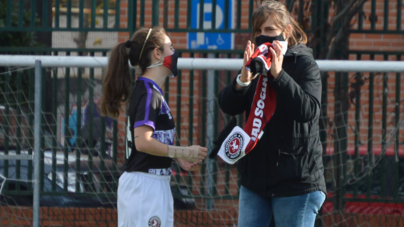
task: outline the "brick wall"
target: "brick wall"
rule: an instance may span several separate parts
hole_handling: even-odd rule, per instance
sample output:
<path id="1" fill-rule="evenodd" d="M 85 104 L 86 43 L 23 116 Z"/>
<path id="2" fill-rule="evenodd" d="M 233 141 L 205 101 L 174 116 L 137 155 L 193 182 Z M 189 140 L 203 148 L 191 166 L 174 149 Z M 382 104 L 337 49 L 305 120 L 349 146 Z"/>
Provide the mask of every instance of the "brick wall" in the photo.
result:
<path id="1" fill-rule="evenodd" d="M 117 227 L 117 213 L 115 209 L 109 208 L 73 208 L 41 207 L 40 212 L 40 225 L 45 227 L 49 226 L 54 227 Z M 220 227 L 233 226 L 233 223 L 237 223 L 234 217 L 238 217 L 235 210 L 227 211 L 203 211 L 179 210 L 174 212 L 175 226 L 180 227 L 192 227 L 199 226 Z M 27 227 L 32 226 L 33 218 L 32 207 L 0 207 L 0 226 L 6 227 L 13 226 Z"/>
<path id="2" fill-rule="evenodd" d="M 396 123 L 394 119 L 394 115 L 396 104 L 396 86 L 399 85 L 401 90 L 404 88 L 404 82 L 401 78 L 401 83 L 397 85 L 396 78 L 396 73 L 375 73 L 374 78 L 374 90 L 373 127 L 369 127 L 369 81 L 370 73 L 361 73 L 364 84 L 361 88 L 360 129 L 360 141 L 364 144 L 363 147 L 367 147 L 367 140 L 373 140 L 373 147 L 375 152 L 380 152 L 382 142 L 382 100 L 384 91 L 387 96 L 387 128 L 388 132 L 394 128 Z M 404 38 L 403 34 L 378 34 L 354 33 L 350 35 L 350 51 L 385 51 L 404 52 Z M 397 10 L 400 10 L 403 16 L 404 8 L 397 9 L 397 2 L 389 2 L 388 14 L 386 18 L 384 12 L 384 1 L 377 0 L 375 10 L 376 20 L 375 29 L 379 31 L 383 31 L 385 18 L 389 21 L 386 31 L 388 33 L 397 29 Z M 355 107 L 356 99 L 350 96 L 355 94 L 353 87 L 350 87 L 346 99 L 349 100 L 348 119 L 348 147 L 354 147 L 355 123 Z M 335 77 L 333 73 L 329 77 L 328 113 L 334 113 L 334 97 L 332 88 L 335 86 Z M 371 24 L 370 20 L 372 11 L 370 0 L 364 6 L 363 29 L 371 29 Z M 374 55 L 374 60 L 382 61 L 384 60 L 395 61 L 399 60 L 396 55 L 388 55 L 386 59 L 382 54 Z M 350 60 L 372 60 L 369 54 L 358 56 L 352 53 L 349 57 Z M 349 86 L 355 84 L 354 73 L 349 73 Z M 352 23 L 352 29 L 358 29 L 358 18 L 354 17 Z M 383 76 L 387 75 L 387 90 L 383 91 Z M 368 138 L 368 131 L 373 129 L 373 138 Z M 404 146 L 400 146 L 400 155 L 404 155 Z M 404 94 L 401 92 L 400 100 L 404 100 Z M 404 24 L 404 17 L 401 17 L 401 24 Z M 404 105 L 398 103 L 402 111 Z M 404 129 L 400 129 L 400 134 L 403 135 Z M 392 150 L 389 150 L 388 155 L 392 155 Z M 387 137 L 388 142 L 391 137 Z M 404 57 L 400 59 L 403 61 Z"/>
<path id="3" fill-rule="evenodd" d="M 41 212 L 40 225 L 56 227 L 58 226 L 69 227 L 113 227 L 117 226 L 117 215 L 116 210 L 105 208 L 62 208 L 42 207 Z M 194 211 L 175 211 L 174 217 L 175 221 L 174 227 L 200 227 L 204 226 L 215 227 L 227 227 L 237 225 L 237 212 L 233 210 L 229 211 Z M 340 225 L 355 226 L 367 226 L 371 227 L 388 226 L 404 227 L 404 219 L 399 215 L 371 215 L 351 214 L 326 214 L 321 219 L 323 227 Z M 27 227 L 32 225 L 32 208 L 28 207 L 0 207 L 0 225 L 5 227 L 14 226 Z"/>
<path id="4" fill-rule="evenodd" d="M 359 121 L 360 123 L 359 138 L 362 148 L 366 149 L 369 140 L 373 140 L 373 149 L 376 154 L 380 153 L 382 146 L 382 138 L 383 96 L 386 91 L 386 110 L 387 116 L 386 120 L 387 130 L 387 142 L 393 142 L 395 139 L 388 135 L 395 129 L 397 123 L 395 120 L 395 109 L 397 104 L 401 107 L 400 118 L 403 119 L 403 102 L 396 103 L 396 86 L 399 85 L 402 91 L 404 87 L 404 82 L 402 78 L 400 84 L 396 84 L 396 73 L 374 73 L 373 106 L 373 125 L 369 126 L 370 90 L 369 83 L 370 73 L 361 73 L 361 78 L 364 84 L 360 89 L 360 112 Z M 355 148 L 355 137 L 356 131 L 355 127 L 356 117 L 356 92 L 354 86 L 356 82 L 355 78 L 356 74 L 352 73 L 348 73 L 348 92 L 335 91 L 335 73 L 332 72 L 328 74 L 327 114 L 329 118 L 328 144 L 327 153 L 333 154 L 333 142 L 335 139 L 333 130 L 341 126 L 334 123 L 334 117 L 343 113 L 347 113 L 348 121 L 342 123 L 347 126 L 348 140 L 348 150 Z M 343 97 L 341 102 L 335 103 L 335 94 L 338 92 Z M 403 141 L 404 128 L 402 124 L 399 131 L 400 135 L 400 141 Z M 387 89 L 383 90 L 383 78 L 385 74 L 387 78 Z M 394 143 L 391 143 L 390 149 L 386 150 L 388 155 L 393 155 L 393 151 Z M 404 156 L 404 146 L 400 144 L 399 151 L 400 156 Z M 335 105 L 342 105 L 342 112 L 335 111 Z M 372 138 L 368 138 L 368 133 L 370 129 L 374 132 Z M 404 100 L 404 95 L 401 91 L 400 100 Z M 365 55 L 363 59 L 369 59 Z"/>
<path id="5" fill-rule="evenodd" d="M 404 51 L 404 40 L 402 34 L 367 34 L 356 33 L 350 35 L 350 50 L 368 50 L 391 51 Z M 387 20 L 389 21 L 387 31 L 397 30 L 397 2 L 393 1 L 389 2 L 388 16 Z M 375 26 L 376 29 L 382 31 L 385 18 L 384 15 L 384 0 L 377 0 L 375 14 L 376 12 L 377 20 Z M 175 48 L 182 49 L 187 49 L 187 33 L 169 33 Z M 180 0 L 179 3 L 180 7 L 179 12 L 179 28 L 186 28 L 187 12 L 187 8 L 188 0 Z M 242 1 L 242 15 L 240 27 L 243 29 L 248 28 L 249 21 L 248 10 L 249 5 L 247 1 Z M 367 1 L 364 6 L 363 30 L 370 29 L 371 25 L 369 18 L 371 11 L 371 2 Z M 175 4 L 174 0 L 168 0 L 168 28 L 174 28 Z M 151 11 L 152 1 L 145 1 L 144 19 L 146 28 L 151 26 Z M 127 22 L 127 7 L 128 5 L 127 0 L 121 0 L 121 26 L 126 28 Z M 247 38 L 243 38 L 243 40 L 236 39 L 236 44 L 235 49 L 244 49 L 246 41 L 249 37 L 247 33 Z M 164 5 L 164 1 L 161 0 L 159 10 L 160 15 L 159 20 L 160 25 L 163 25 Z M 142 11 L 140 5 L 140 1 L 138 1 L 137 10 L 137 27 L 140 27 L 140 18 Z M 128 33 L 121 33 L 119 36 L 119 43 L 128 40 Z M 354 29 L 358 28 L 358 19 L 356 15 L 352 22 L 352 28 Z M 402 16 L 401 23 L 401 30 L 404 26 L 404 17 Z M 335 15 L 334 11 L 330 9 L 330 15 Z M 235 10 L 237 7 L 237 1 L 235 1 Z M 402 7 L 401 14 L 404 15 L 404 11 Z M 244 37 L 245 33 L 241 36 Z M 309 2 L 308 0 L 304 2 Z"/>

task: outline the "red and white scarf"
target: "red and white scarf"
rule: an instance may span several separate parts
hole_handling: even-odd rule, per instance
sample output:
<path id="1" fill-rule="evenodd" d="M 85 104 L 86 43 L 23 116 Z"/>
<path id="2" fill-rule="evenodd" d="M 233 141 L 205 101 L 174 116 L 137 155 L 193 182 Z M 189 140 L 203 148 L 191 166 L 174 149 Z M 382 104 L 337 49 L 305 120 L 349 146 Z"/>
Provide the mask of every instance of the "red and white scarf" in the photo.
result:
<path id="1" fill-rule="evenodd" d="M 270 74 L 271 60 L 272 55 L 268 48 L 273 46 L 269 43 L 264 43 L 257 48 L 246 65 L 246 69 L 252 72 L 253 75 L 260 74 L 257 85 L 251 109 L 244 130 L 237 126 L 233 128 L 232 132 L 227 137 L 222 144 L 218 154 L 223 160 L 230 164 L 233 164 L 246 155 L 253 149 L 262 135 L 264 128 L 271 118 L 276 108 L 276 94 L 274 89 L 272 89 L 268 79 L 272 75 Z"/>

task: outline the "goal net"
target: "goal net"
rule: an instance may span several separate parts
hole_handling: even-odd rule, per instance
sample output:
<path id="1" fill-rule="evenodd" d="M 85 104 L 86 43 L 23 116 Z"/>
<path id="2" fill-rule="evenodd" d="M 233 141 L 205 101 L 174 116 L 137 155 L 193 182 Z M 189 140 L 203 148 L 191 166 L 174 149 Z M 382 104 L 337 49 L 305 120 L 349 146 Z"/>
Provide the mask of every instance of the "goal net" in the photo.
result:
<path id="1" fill-rule="evenodd" d="M 34 69 L 30 67 L 19 67 L 7 66 L 0 68 L 0 155 L 33 154 L 34 136 L 41 136 L 41 182 L 40 186 L 41 225 L 58 226 L 117 226 L 116 204 L 118 181 L 125 159 L 125 119 L 124 110 L 118 120 L 100 116 L 97 103 L 102 92 L 102 76 L 105 68 L 85 68 L 65 67 L 61 61 L 58 67 L 42 67 L 42 116 L 41 135 L 33 135 L 34 110 Z M 316 226 L 397 226 L 404 221 L 404 119 L 403 102 L 404 98 L 402 73 L 375 73 L 369 72 L 343 73 L 337 71 L 322 73 L 323 90 L 320 130 L 323 147 L 324 172 L 327 185 L 328 196 L 316 221 Z M 199 171 L 185 172 L 174 161 L 172 165 L 173 175 L 170 183 L 175 205 L 175 226 L 237 226 L 238 214 L 239 175 L 235 165 L 228 165 L 218 157 L 214 159 L 205 159 Z M 180 70 L 178 77 L 167 80 L 162 89 L 176 123 L 176 146 L 202 145 L 211 150 L 215 139 L 231 118 L 220 111 L 217 98 L 220 91 L 235 78 L 238 70 L 228 71 L 205 70 Z M 0 159 L 0 224 L 6 226 L 28 226 L 32 224 L 33 160 L 8 159 Z M 213 56 L 217 58 L 241 58 L 237 55 L 228 54 Z M 239 125 L 244 125 L 244 115 L 236 116 Z M 196 54 L 192 57 L 203 58 L 203 54 Z M 133 79 L 137 78 L 136 71 L 132 70 Z M 185 52 L 182 57 L 191 57 Z"/>

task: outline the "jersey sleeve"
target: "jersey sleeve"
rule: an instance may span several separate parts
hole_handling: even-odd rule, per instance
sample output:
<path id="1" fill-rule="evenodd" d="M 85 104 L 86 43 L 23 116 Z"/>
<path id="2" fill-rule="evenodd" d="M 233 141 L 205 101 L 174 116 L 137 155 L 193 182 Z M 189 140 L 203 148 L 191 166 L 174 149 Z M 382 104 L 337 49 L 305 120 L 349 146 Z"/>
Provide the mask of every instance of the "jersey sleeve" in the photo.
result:
<path id="1" fill-rule="evenodd" d="M 149 85 L 150 84 L 145 83 L 147 92 L 141 96 L 139 100 L 137 100 L 138 104 L 137 104 L 135 121 L 134 126 L 134 128 L 145 125 L 151 127 L 154 131 L 158 115 L 160 111 L 162 102 L 160 95 L 157 94 Z"/>

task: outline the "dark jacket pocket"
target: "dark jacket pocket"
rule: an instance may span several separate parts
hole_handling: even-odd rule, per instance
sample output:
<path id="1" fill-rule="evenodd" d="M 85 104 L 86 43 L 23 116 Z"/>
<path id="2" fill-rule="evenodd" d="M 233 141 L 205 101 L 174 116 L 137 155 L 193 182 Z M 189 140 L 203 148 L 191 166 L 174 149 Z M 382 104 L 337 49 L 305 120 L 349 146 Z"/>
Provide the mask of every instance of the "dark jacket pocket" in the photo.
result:
<path id="1" fill-rule="evenodd" d="M 295 155 L 307 152 L 308 150 L 308 139 L 306 139 L 292 138 L 292 139 L 285 140 L 287 139 L 281 139 L 282 143 L 278 146 L 279 148 L 279 152 L 282 154 L 291 155 Z"/>
<path id="2" fill-rule="evenodd" d="M 309 177 L 309 154 L 307 151 L 307 143 L 294 143 L 282 146 L 279 146 L 279 151 L 277 171 L 278 179 L 283 181 L 298 180 L 303 180 Z"/>

